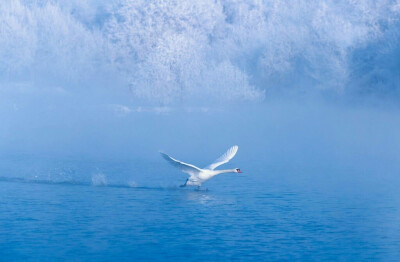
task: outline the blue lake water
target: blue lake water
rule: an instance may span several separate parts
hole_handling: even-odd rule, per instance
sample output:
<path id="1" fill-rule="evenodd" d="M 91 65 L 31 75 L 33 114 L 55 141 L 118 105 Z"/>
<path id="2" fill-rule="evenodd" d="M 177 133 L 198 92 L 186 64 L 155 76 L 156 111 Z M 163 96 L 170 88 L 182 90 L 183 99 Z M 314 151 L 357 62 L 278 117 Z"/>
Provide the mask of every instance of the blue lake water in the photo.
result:
<path id="1" fill-rule="evenodd" d="M 400 257 L 400 194 L 398 188 L 400 180 L 397 175 L 390 171 L 364 170 L 356 167 L 330 168 L 288 167 L 265 165 L 240 166 L 246 172 L 242 174 L 226 174 L 209 181 L 200 191 L 193 188 L 179 188 L 186 176 L 176 171 L 161 159 L 154 162 L 90 161 L 9 158 L 3 161 L 0 182 L 0 252 L 2 261 L 22 260 L 27 261 L 51 261 L 64 259 L 78 261 L 126 261 L 151 259 L 197 261 L 233 260 L 274 261 L 290 260 L 347 261 L 398 261 Z M 132 166 L 139 166 L 143 172 L 139 173 Z"/>

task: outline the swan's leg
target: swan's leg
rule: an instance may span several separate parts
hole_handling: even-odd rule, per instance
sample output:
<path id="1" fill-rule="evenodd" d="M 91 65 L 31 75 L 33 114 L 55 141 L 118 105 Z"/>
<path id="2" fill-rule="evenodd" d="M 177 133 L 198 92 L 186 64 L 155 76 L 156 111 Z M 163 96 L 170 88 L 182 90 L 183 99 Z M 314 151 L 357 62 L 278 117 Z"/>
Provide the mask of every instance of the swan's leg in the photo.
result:
<path id="1" fill-rule="evenodd" d="M 187 179 L 183 185 L 180 185 L 180 187 L 186 187 L 187 185 L 187 183 L 189 179 Z"/>

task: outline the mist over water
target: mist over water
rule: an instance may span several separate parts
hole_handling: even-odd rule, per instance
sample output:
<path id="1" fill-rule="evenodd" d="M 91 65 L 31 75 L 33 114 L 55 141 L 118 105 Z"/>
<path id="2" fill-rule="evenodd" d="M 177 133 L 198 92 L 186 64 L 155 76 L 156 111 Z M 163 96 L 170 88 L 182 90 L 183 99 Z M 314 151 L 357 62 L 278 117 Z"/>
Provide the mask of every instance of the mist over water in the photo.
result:
<path id="1" fill-rule="evenodd" d="M 140 143 L 142 151 L 164 148 L 162 139 L 173 141 L 171 148 L 199 142 L 176 143 L 174 134 L 163 134 L 169 129 L 179 132 L 179 140 L 193 138 L 194 131 L 212 147 L 220 141 L 224 146 L 238 139 L 238 134 L 258 131 L 256 141 L 267 141 L 272 129 L 270 120 L 291 130 L 295 121 L 299 121 L 295 128 L 319 134 L 323 125 L 330 124 L 334 128 L 347 128 L 346 132 L 357 132 L 358 121 L 372 144 L 375 140 L 373 136 L 394 132 L 389 122 L 397 120 L 400 66 L 399 23 L 400 5 L 398 1 L 362 2 L 344 1 L 311 3 L 307 1 L 286 2 L 266 1 L 164 1 L 155 3 L 147 1 L 70 1 L 66 3 L 55 1 L 19 1 L 3 1 L 0 5 L 0 76 L 1 151 L 6 152 L 16 151 L 45 152 L 95 152 L 99 146 L 110 155 L 129 155 L 116 149 L 128 144 L 130 154 L 136 153 L 135 144 Z M 250 114 L 253 119 L 251 125 L 244 124 Z M 327 147 L 336 144 L 326 137 Z M 379 127 L 379 132 L 373 133 L 366 130 Z M 398 139 L 392 138 L 393 145 L 396 149 Z M 292 136 L 290 142 L 301 136 Z M 376 124 L 367 121 L 383 121 Z M 325 130 L 337 136 L 335 131 Z"/>
<path id="2" fill-rule="evenodd" d="M 75 254 L 83 259 L 143 259 L 154 253 L 156 258 L 187 259 L 188 250 L 196 250 L 197 259 L 258 259 L 268 254 L 271 260 L 308 260 L 315 254 L 322 260 L 398 260 L 399 224 L 400 124 L 400 1 L 271 1 L 213 1 L 149 1 L 143 0 L 96 1 L 17 0 L 0 2 L 0 197 L 0 223 L 1 227 L 0 254 L 7 258 L 22 259 L 28 254 L 35 254 L 49 260 Z M 224 167 L 239 168 L 245 173 L 237 176 L 222 175 L 204 184 L 209 191 L 181 190 L 178 186 L 187 178 L 166 163 L 158 154 L 160 150 L 186 162 L 202 167 L 207 166 L 229 147 L 239 145 L 238 155 Z M 50 246 L 50 253 L 34 249 L 38 246 Z M 26 235 L 41 242 L 24 241 Z M 72 228 L 76 234 L 66 239 Z M 66 244 L 64 250 L 57 243 Z"/>

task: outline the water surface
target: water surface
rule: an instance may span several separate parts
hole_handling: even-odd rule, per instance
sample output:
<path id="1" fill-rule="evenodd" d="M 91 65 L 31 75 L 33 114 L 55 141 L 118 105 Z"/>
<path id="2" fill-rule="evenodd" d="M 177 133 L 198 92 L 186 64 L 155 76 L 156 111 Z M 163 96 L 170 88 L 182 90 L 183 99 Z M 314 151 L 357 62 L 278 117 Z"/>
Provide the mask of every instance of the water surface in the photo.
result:
<path id="1" fill-rule="evenodd" d="M 221 175 L 210 181 L 200 191 L 193 188 L 179 188 L 186 178 L 162 161 L 148 165 L 148 173 L 134 174 L 129 163 L 103 162 L 79 162 L 58 160 L 47 162 L 47 168 L 56 164 L 63 167 L 43 176 L 37 175 L 45 170 L 37 167 L 37 174 L 30 176 L 26 174 L 2 176 L 0 180 L 0 253 L 3 261 L 26 260 L 47 261 L 61 259 L 78 260 L 115 260 L 129 261 L 141 259 L 186 260 L 265 260 L 270 261 L 293 260 L 333 260 L 356 261 L 366 260 L 395 261 L 400 258 L 400 217 L 398 185 L 400 180 L 388 171 L 382 173 L 354 168 L 341 169 L 303 168 L 299 170 L 274 166 L 249 167 L 244 174 Z M 28 159 L 9 160 L 8 163 L 20 164 Z M 22 168 L 15 170 L 21 172 Z"/>

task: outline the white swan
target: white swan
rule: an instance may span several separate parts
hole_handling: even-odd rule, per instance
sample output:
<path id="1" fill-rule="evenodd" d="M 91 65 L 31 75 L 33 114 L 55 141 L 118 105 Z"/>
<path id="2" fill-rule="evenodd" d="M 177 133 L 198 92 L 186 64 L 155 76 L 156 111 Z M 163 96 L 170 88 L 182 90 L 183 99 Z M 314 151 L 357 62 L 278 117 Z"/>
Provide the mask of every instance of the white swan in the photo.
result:
<path id="1" fill-rule="evenodd" d="M 186 182 L 180 187 L 187 186 L 201 186 L 201 184 L 213 177 L 219 174 L 226 173 L 242 173 L 239 168 L 223 170 L 213 170 L 217 167 L 230 161 L 234 157 L 238 150 L 238 146 L 235 145 L 230 148 L 212 164 L 202 169 L 190 164 L 185 163 L 181 161 L 175 159 L 164 153 L 160 152 L 160 153 L 164 159 L 174 166 L 180 169 L 181 171 L 190 175 Z"/>

